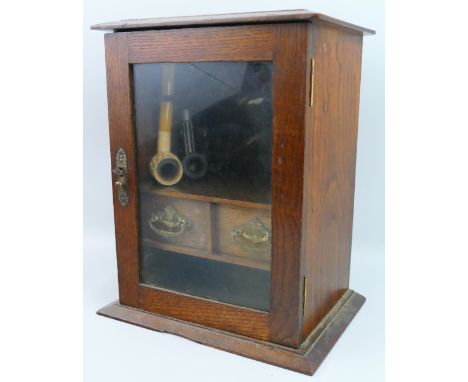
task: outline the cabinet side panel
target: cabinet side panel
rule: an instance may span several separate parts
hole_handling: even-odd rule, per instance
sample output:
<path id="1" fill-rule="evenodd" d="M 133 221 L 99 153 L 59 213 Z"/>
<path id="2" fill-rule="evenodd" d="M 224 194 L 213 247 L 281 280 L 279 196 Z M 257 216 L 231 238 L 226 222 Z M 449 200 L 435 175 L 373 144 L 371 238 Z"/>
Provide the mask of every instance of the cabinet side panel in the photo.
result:
<path id="1" fill-rule="evenodd" d="M 119 203 L 116 189 L 113 183 L 113 194 L 115 230 L 120 304 L 137 307 L 137 290 L 139 278 L 138 271 L 138 243 L 136 181 L 136 167 L 132 118 L 131 87 L 129 68 L 127 57 L 127 37 L 125 33 L 105 34 L 108 111 L 112 168 L 116 167 L 116 154 L 120 147 L 125 151 L 128 162 L 128 186 L 129 200 L 127 206 L 123 207 Z"/>
<path id="2" fill-rule="evenodd" d="M 304 308 L 303 335 L 308 335 L 317 325 L 349 287 L 349 277 L 354 197 L 355 169 L 359 103 L 362 39 L 362 34 L 353 34 L 323 22 L 316 22 L 310 26 L 313 64 L 313 74 L 312 105 L 308 111 L 305 147 L 303 230 L 303 254 L 305 263 L 306 297 Z"/>
<path id="3" fill-rule="evenodd" d="M 306 94 L 307 56 L 308 24 L 304 23 L 278 24 L 276 33 L 274 59 L 274 101 L 272 169 L 272 272 L 270 312 L 270 341 L 292 347 L 298 347 L 301 341 L 302 315 L 301 303 L 302 299 L 301 278 L 301 232 L 303 179 L 304 149 L 304 138 Z"/>

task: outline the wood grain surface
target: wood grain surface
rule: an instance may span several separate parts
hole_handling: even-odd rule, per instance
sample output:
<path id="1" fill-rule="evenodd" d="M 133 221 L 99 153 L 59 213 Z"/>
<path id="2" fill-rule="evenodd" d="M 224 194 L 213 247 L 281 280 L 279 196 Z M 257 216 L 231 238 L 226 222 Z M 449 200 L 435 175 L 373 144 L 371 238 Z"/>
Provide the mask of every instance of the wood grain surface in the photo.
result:
<path id="1" fill-rule="evenodd" d="M 142 286 L 138 286 L 138 304 L 139 308 L 148 311 L 210 327 L 244 335 L 250 337 L 265 340 L 269 340 L 269 315 L 268 313 L 217 302 L 170 291 Z"/>
<path id="2" fill-rule="evenodd" d="M 217 181 L 210 180 L 210 182 L 188 183 L 183 180 L 177 185 L 169 187 L 163 187 L 155 184 L 154 180 L 144 184 L 140 184 L 140 187 L 143 192 L 154 194 L 156 196 L 165 196 L 184 199 L 195 200 L 236 207 L 258 209 L 271 210 L 271 204 L 267 202 L 269 192 L 263 187 L 253 187 L 237 179 L 227 179 L 219 178 Z M 240 190 L 244 190 L 248 187 L 251 191 L 248 195 L 250 200 L 242 200 L 239 198 Z M 248 196 L 243 192 L 243 197 Z M 258 202 L 259 199 L 265 202 Z"/>
<path id="3" fill-rule="evenodd" d="M 354 194 L 361 61 L 362 35 L 348 33 L 327 23 L 311 24 L 311 50 L 314 61 L 314 72 L 313 107 L 308 109 L 305 142 L 304 196 L 303 225 L 303 246 L 305 266 L 305 275 L 308 279 L 306 309 L 304 313 L 304 323 L 303 332 L 305 336 L 312 331 L 349 287 L 349 280 Z"/>
<path id="4" fill-rule="evenodd" d="M 267 61 L 272 59 L 273 33 L 274 26 L 268 25 L 248 26 L 213 27 L 197 29 L 184 29 L 161 31 L 134 32 L 128 33 L 128 57 L 130 63 L 182 62 L 213 61 Z"/>
<path id="5" fill-rule="evenodd" d="M 122 147 L 127 154 L 129 170 L 128 178 L 129 202 L 125 208 L 119 205 L 114 189 L 114 205 L 120 304 L 201 325 L 275 343 L 281 346 L 300 349 L 304 339 L 314 331 L 348 290 L 352 226 L 362 41 L 362 32 L 343 27 L 321 17 L 315 17 L 312 23 L 295 21 L 290 23 L 115 33 L 105 35 L 111 153 L 113 167 L 117 150 Z M 228 246 L 220 246 L 216 222 L 220 213 L 210 203 L 226 204 L 236 208 L 256 208 L 255 212 L 271 218 L 272 243 L 270 313 L 254 310 L 140 285 L 139 280 L 139 243 L 136 151 L 132 107 L 131 63 L 152 62 L 186 62 L 212 60 L 273 60 L 274 73 L 273 90 L 272 204 L 240 200 L 230 204 L 229 197 L 187 193 L 187 190 L 152 190 L 152 195 L 178 198 L 178 206 L 203 206 L 197 219 L 205 221 L 206 236 L 188 238 L 186 243 L 181 243 L 192 250 L 188 255 L 202 257 L 220 252 L 224 255 L 240 255 Z M 224 233 L 229 232 L 229 222 L 237 222 L 239 215 L 221 218 Z M 313 353 L 314 365 L 322 361 L 322 353 Z M 305 278 L 307 299 L 303 299 Z M 314 72 L 311 76 L 312 58 L 314 62 Z M 174 244 L 161 241 L 166 247 Z M 310 86 L 312 76 L 314 81 L 312 90 Z M 330 340 L 324 347 L 331 348 Z M 311 106 L 310 93 L 314 98 Z"/>
<path id="6" fill-rule="evenodd" d="M 307 55 L 308 23 L 277 24 L 275 44 L 274 79 L 272 173 L 272 264 L 270 341 L 288 346 L 297 347 L 301 344 L 301 326 L 302 314 L 301 303 L 302 299 L 301 258 L 302 207 L 303 197 L 304 149 L 305 106 L 307 101 L 306 82 L 308 64 Z"/>
<path id="7" fill-rule="evenodd" d="M 152 330 L 171 333 L 181 336 L 199 343 L 236 354 L 273 365 L 309 375 L 313 375 L 363 304 L 365 300 L 362 296 L 350 290 L 335 306 L 330 313 L 317 328 L 304 342 L 298 349 L 286 347 L 273 343 L 242 336 L 200 325 L 193 324 L 131 308 L 121 305 L 117 302 L 104 307 L 97 312 L 101 315 Z"/>
<path id="8" fill-rule="evenodd" d="M 115 232 L 117 257 L 120 302 L 125 305 L 137 307 L 137 288 L 139 279 L 138 234 L 136 161 L 135 152 L 135 146 L 132 117 L 131 82 L 127 54 L 127 34 L 105 34 L 105 45 L 107 80 L 107 90 L 110 140 L 110 152 L 112 163 L 112 168 L 115 168 L 115 155 L 119 148 L 123 148 L 127 156 L 128 164 L 128 183 L 129 201 L 127 206 L 123 207 L 119 204 L 116 188 L 113 184 L 113 193 Z"/>
<path id="9" fill-rule="evenodd" d="M 362 27 L 337 19 L 318 13 L 303 9 L 287 10 L 223 14 L 193 16 L 171 17 L 125 20 L 96 24 L 91 26 L 91 29 L 98 30 L 108 30 L 123 31 L 189 27 L 196 27 L 214 25 L 241 25 L 271 23 L 310 22 L 316 20 L 323 20 L 351 31 L 369 34 L 375 34 L 373 30 Z"/>

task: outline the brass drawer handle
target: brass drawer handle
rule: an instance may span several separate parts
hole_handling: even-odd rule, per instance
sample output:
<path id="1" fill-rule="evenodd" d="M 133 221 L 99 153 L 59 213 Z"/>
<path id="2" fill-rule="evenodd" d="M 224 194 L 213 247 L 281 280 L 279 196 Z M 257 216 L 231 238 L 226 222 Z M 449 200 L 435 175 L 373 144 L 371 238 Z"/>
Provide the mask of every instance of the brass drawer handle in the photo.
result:
<path id="1" fill-rule="evenodd" d="M 150 219 L 148 221 L 150 228 L 157 234 L 165 238 L 175 238 L 180 236 L 184 234 L 187 230 L 191 228 L 191 222 L 190 218 L 178 213 L 178 212 L 174 207 L 170 206 L 166 206 L 163 210 L 151 213 Z"/>
<path id="2" fill-rule="evenodd" d="M 260 255 L 261 254 L 266 254 L 270 252 L 271 244 L 271 234 L 267 227 L 257 218 L 255 218 L 248 223 L 238 226 L 233 226 L 232 231 L 232 238 L 245 250 L 251 253 Z"/>

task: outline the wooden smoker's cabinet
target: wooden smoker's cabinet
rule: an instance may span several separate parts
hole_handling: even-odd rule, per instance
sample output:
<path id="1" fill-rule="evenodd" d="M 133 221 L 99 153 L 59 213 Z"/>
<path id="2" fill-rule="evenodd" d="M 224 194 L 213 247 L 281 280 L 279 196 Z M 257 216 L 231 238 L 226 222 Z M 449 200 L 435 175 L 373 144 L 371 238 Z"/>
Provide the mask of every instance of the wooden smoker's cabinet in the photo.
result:
<path id="1" fill-rule="evenodd" d="M 286 11 L 192 17 L 132 20 L 94 25 L 93 29 L 114 31 L 105 35 L 110 139 L 114 183 L 114 207 L 119 287 L 119 301 L 102 308 L 99 314 L 155 330 L 171 332 L 214 347 L 312 375 L 365 300 L 349 288 L 350 261 L 362 42 L 363 35 L 375 32 L 306 10 Z"/>

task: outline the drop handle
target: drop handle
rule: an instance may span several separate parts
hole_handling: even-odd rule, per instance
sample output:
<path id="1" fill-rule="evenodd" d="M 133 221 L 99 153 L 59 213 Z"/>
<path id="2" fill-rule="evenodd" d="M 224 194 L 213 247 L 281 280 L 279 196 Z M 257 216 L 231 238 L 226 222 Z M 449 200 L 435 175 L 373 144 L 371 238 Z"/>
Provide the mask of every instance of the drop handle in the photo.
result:
<path id="1" fill-rule="evenodd" d="M 258 217 L 245 224 L 232 227 L 232 239 L 239 244 L 241 248 L 252 254 L 265 255 L 271 252 L 271 233 L 267 226 L 266 227 Z"/>

